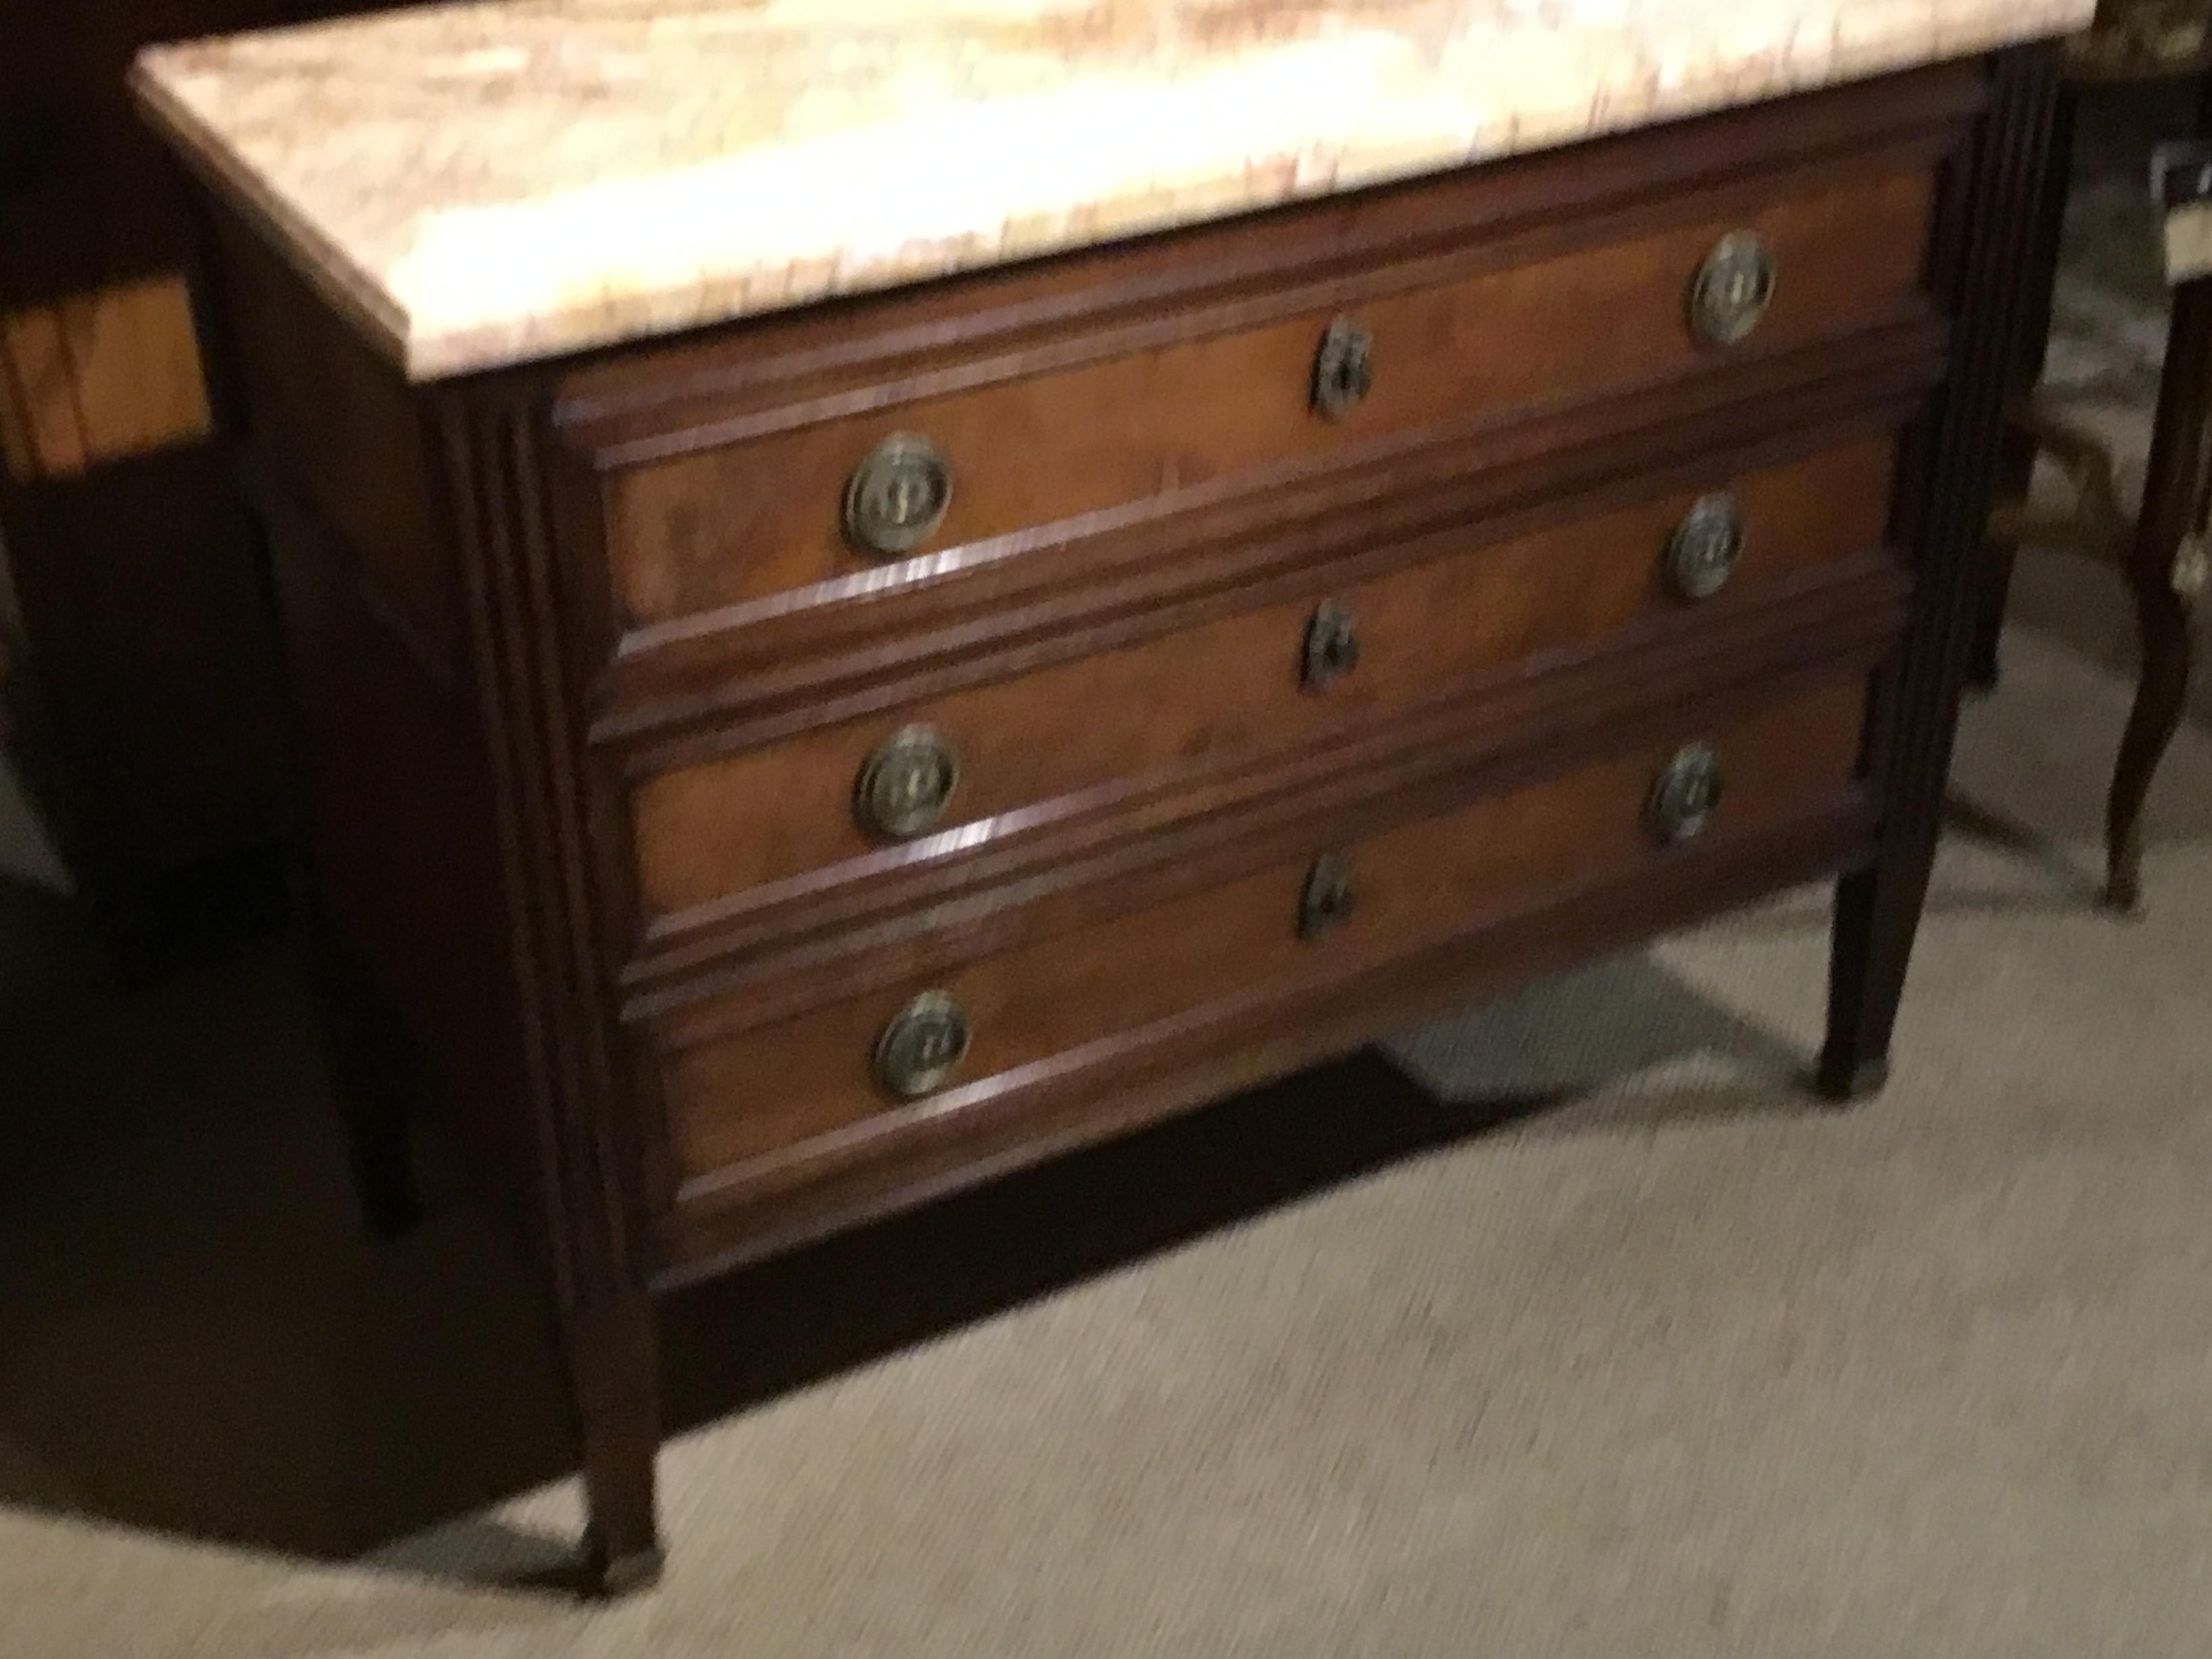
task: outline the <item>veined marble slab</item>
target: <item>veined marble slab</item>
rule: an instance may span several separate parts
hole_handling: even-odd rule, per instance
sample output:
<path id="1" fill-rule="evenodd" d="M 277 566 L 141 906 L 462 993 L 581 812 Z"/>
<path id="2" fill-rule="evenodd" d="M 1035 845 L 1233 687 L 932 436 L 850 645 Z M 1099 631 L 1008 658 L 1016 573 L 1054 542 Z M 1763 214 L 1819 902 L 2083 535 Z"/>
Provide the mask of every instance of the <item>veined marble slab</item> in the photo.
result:
<path id="1" fill-rule="evenodd" d="M 2087 22 L 2094 0 L 493 0 L 151 49 L 138 60 L 134 85 L 156 123 L 416 380 L 536 359 L 1354 188 L 2064 32 Z"/>

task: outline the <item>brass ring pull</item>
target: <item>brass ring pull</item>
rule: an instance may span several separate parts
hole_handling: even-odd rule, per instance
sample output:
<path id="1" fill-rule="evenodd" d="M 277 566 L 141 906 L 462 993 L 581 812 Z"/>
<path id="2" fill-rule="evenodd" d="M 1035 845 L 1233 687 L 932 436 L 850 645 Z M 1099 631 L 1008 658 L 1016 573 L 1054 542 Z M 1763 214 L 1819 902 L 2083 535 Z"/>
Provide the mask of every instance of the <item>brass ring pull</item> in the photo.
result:
<path id="1" fill-rule="evenodd" d="M 876 1083 L 887 1093 L 902 1100 L 917 1099 L 938 1091 L 951 1080 L 967 1055 L 972 1041 L 969 1016 L 958 1000 L 948 993 L 933 990 L 915 996 L 883 1028 L 874 1048 L 872 1065 Z"/>
<path id="2" fill-rule="evenodd" d="M 1731 347 L 1747 339 L 1760 324 L 1773 301 L 1777 280 L 1777 262 L 1766 242 L 1753 232 L 1740 231 L 1723 237 L 1700 265 L 1692 285 L 1689 315 L 1694 334 L 1707 344 Z"/>
<path id="3" fill-rule="evenodd" d="M 1655 840 L 1668 846 L 1686 842 L 1704 832 L 1720 803 L 1723 787 L 1720 760 L 1713 749 L 1705 744 L 1686 746 L 1670 761 L 1654 784 L 1647 801 L 1644 816 L 1646 829 Z"/>
<path id="4" fill-rule="evenodd" d="M 1682 598 L 1695 602 L 1717 594 L 1730 579 L 1742 554 L 1746 532 L 1741 512 L 1733 495 L 1717 491 L 1698 499 L 1674 532 L 1667 552 L 1666 570 L 1670 583 Z"/>
<path id="5" fill-rule="evenodd" d="M 928 438 L 900 432 L 884 439 L 868 453 L 848 478 L 843 501 L 843 527 L 848 538 L 861 550 L 881 557 L 907 553 L 934 534 L 943 523 L 953 496 L 950 465 Z"/>
<path id="6" fill-rule="evenodd" d="M 1310 941 L 1350 919 L 1357 898 L 1350 860 L 1340 854 L 1327 854 L 1315 860 L 1301 895 L 1297 927 L 1298 936 Z"/>
<path id="7" fill-rule="evenodd" d="M 1302 681 L 1308 690 L 1321 690 L 1358 667 L 1361 653 L 1355 616 L 1334 602 L 1327 600 L 1317 606 L 1310 621 L 1304 638 Z"/>
<path id="8" fill-rule="evenodd" d="M 878 746 L 863 764 L 855 783 L 854 811 L 863 830 L 875 837 L 896 841 L 910 839 L 928 830 L 942 819 L 959 783 L 961 769 L 957 752 L 938 732 L 923 725 L 902 729 Z"/>
<path id="9" fill-rule="evenodd" d="M 1345 316 L 1331 321 L 1322 337 L 1316 357 L 1310 391 L 1311 407 L 1326 419 L 1340 419 L 1368 395 L 1374 383 L 1373 341 L 1372 331 Z"/>

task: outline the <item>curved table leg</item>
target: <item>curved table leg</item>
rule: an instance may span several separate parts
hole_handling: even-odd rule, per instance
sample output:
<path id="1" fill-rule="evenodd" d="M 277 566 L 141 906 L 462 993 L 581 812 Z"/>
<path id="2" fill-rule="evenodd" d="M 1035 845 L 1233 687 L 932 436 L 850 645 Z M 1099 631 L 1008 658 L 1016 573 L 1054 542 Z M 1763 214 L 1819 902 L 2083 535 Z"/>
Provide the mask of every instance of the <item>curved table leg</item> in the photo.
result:
<path id="1" fill-rule="evenodd" d="M 2212 507 L 2212 278 L 2179 285 L 2147 468 L 2142 514 L 2126 564 L 2142 635 L 2143 672 L 2109 798 L 2107 898 L 2115 907 L 2133 909 L 2141 899 L 2141 814 L 2153 775 L 2180 720 L 2191 669 L 2192 592 L 2200 583 L 2203 537 Z"/>
<path id="2" fill-rule="evenodd" d="M 2142 677 L 2123 741 L 2109 799 L 2107 902 L 2118 908 L 2135 910 L 2141 903 L 2142 812 L 2153 777 L 2182 720 L 2191 667 L 2193 606 L 2168 578 L 2159 582 L 2139 582 L 2136 598 L 2143 652 Z"/>

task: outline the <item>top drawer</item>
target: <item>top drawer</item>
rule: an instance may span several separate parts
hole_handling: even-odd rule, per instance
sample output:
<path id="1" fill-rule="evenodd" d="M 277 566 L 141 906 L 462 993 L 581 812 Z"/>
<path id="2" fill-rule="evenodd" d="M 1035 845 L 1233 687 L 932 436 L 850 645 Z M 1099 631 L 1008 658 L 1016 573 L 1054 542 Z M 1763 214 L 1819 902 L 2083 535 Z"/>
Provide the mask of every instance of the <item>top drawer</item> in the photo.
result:
<path id="1" fill-rule="evenodd" d="M 1259 487 L 1536 406 L 1592 398 L 1685 374 L 1733 352 L 1779 350 L 1869 328 L 1910 313 L 1923 276 L 1935 187 L 1928 158 L 1888 155 L 1763 179 L 1579 232 L 1580 246 L 1479 246 L 1176 315 L 1170 342 L 1138 349 L 1077 339 L 843 393 L 755 419 L 756 439 L 617 472 L 607 485 L 614 585 L 627 617 L 644 625 L 871 573 L 894 582 L 941 572 L 946 550 L 1103 511 L 1161 512 L 1197 497 Z"/>

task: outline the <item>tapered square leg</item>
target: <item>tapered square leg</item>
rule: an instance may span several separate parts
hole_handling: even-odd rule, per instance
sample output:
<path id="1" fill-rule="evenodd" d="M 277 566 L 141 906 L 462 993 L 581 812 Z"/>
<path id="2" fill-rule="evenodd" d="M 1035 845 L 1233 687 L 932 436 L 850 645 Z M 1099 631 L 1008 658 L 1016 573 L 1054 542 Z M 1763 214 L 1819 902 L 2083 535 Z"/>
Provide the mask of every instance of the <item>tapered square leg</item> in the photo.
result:
<path id="1" fill-rule="evenodd" d="M 1918 918 L 1927 888 L 1929 865 L 1924 858 L 1853 873 L 1839 882 L 1836 894 L 1827 1032 L 1815 1079 L 1820 1096 L 1838 1104 L 1861 1102 L 1880 1092 L 1888 1079 L 1890 1044 Z"/>
<path id="2" fill-rule="evenodd" d="M 568 1312 L 563 1322 L 582 1444 L 582 1468 L 588 1516 L 580 1564 L 586 1590 L 605 1596 L 620 1595 L 649 1586 L 659 1578 L 664 1558 L 656 1527 L 655 1467 L 660 1435 L 657 1347 L 653 1307 L 647 1296 L 639 1291 Z"/>
<path id="3" fill-rule="evenodd" d="M 1910 550 L 1920 593 L 1911 630 L 1876 683 L 1870 707 L 1868 777 L 1881 815 L 1872 863 L 1842 879 L 1836 897 L 1827 1033 L 1816 1078 L 1821 1094 L 1840 1102 L 1861 1099 L 1882 1086 L 1899 1001 L 1933 868 L 1960 696 L 1974 650 L 1982 548 L 1999 465 L 2003 405 L 2046 307 L 2031 289 L 2037 280 L 2036 239 L 2052 234 L 2051 173 L 2065 134 L 2057 110 L 2059 61 L 2055 47 L 2045 44 L 2005 53 L 1991 72 L 1989 105 L 1962 171 L 1974 212 L 1934 262 L 1930 287 L 1954 317 L 1952 380 L 1908 439 L 1894 539 Z"/>

